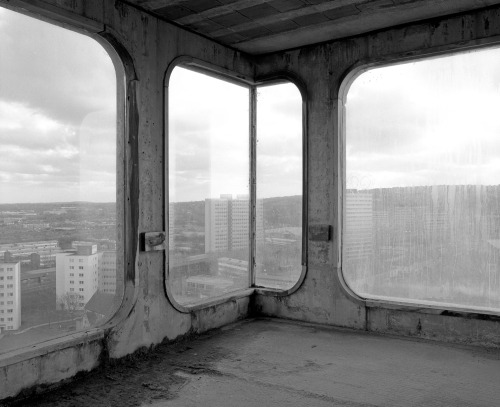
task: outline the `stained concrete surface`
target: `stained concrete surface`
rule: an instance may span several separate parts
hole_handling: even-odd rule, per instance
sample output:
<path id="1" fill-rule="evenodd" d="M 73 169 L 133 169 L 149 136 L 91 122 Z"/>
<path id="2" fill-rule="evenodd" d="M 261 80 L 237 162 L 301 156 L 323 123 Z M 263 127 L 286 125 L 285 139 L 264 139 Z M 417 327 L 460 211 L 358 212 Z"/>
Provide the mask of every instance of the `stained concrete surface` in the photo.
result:
<path id="1" fill-rule="evenodd" d="M 10 406 L 155 406 L 323 406 L 500 406 L 500 350 L 470 347 L 376 335 L 367 333 L 273 319 L 251 319 L 177 343 L 161 345 L 154 350 L 116 363 L 81 377 L 76 381 L 45 395 L 4 404 Z"/>

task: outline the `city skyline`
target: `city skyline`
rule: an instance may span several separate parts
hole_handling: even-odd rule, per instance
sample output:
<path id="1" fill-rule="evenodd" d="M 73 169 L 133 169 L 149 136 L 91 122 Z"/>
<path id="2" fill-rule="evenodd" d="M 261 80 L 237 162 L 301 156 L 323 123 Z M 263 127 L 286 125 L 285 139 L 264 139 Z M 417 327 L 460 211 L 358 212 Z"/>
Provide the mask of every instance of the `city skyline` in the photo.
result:
<path id="1" fill-rule="evenodd" d="M 346 227 L 343 244 L 345 278 L 358 292 L 368 296 L 383 296 L 410 301 L 458 302 L 466 287 L 470 288 L 463 303 L 472 307 L 496 307 L 494 296 L 500 289 L 499 259 L 500 222 L 496 197 L 500 194 L 500 185 L 486 188 L 469 185 L 453 187 L 443 185 L 418 187 L 384 188 L 357 191 L 346 190 Z M 19 212 L 0 209 L 0 224 L 9 241 L 18 245 L 2 244 L 3 262 L 8 261 L 6 253 L 20 261 L 23 284 L 30 311 L 23 313 L 24 322 L 21 331 L 37 324 L 40 316 L 43 324 L 48 324 L 55 315 L 56 299 L 73 286 L 80 293 L 83 277 L 72 280 L 71 264 L 66 264 L 69 288 L 56 290 L 56 255 L 86 242 L 100 245 L 99 253 L 110 252 L 92 278 L 94 285 L 84 299 L 85 304 L 98 287 L 105 294 L 113 294 L 117 288 L 116 257 L 108 245 L 115 232 L 113 205 L 83 207 L 62 203 L 54 204 L 25 205 Z M 231 209 L 223 205 L 213 219 L 206 219 L 207 208 L 214 202 L 209 200 L 172 204 L 174 217 L 169 220 L 170 260 L 176 265 L 171 282 L 180 301 L 202 301 L 204 297 L 248 287 L 248 197 L 233 196 L 234 203 L 242 206 Z M 301 196 L 262 198 L 262 228 L 258 227 L 256 265 L 257 284 L 282 288 L 295 282 L 301 271 Z M 222 235 L 216 233 L 211 237 L 222 242 L 222 246 L 207 249 L 207 235 L 213 227 L 221 229 L 228 238 L 227 245 Z M 219 203 L 229 203 L 229 194 L 218 199 Z M 35 306 L 37 291 L 44 305 Z M 439 292 L 434 289 L 436 278 L 441 282 Z M 58 247 L 69 243 L 63 236 L 71 236 L 71 246 Z M 46 238 L 35 241 L 34 233 Z M 71 321 L 78 316 L 65 315 Z M 24 242 L 22 236 L 33 239 Z M 236 240 L 229 244 L 230 235 Z M 85 262 L 77 266 L 85 268 Z M 480 295 L 487 299 L 479 301 Z"/>
<path id="2" fill-rule="evenodd" d="M 120 263 L 116 255 L 116 205 L 112 203 L 103 204 L 89 203 L 62 202 L 12 205 L 0 203 L 0 328 L 6 329 L 0 335 L 0 347 L 2 352 L 41 341 L 64 333 L 94 326 L 107 315 L 111 313 L 119 300 L 122 288 L 116 269 Z M 15 264 L 19 271 L 17 280 L 4 277 L 12 266 L 4 264 Z M 18 300 L 8 297 L 14 288 L 19 291 Z M 20 322 L 13 325 L 8 322 L 15 322 L 15 315 L 20 315 Z M 92 246 L 92 253 L 83 251 Z"/>

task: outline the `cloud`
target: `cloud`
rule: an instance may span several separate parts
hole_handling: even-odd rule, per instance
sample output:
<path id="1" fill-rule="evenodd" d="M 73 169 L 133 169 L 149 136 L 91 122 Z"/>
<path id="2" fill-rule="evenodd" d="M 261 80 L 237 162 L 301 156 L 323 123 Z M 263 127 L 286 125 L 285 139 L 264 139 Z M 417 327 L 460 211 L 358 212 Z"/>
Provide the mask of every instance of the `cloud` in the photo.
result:
<path id="1" fill-rule="evenodd" d="M 78 125 L 83 118 L 91 112 L 109 109 L 114 103 L 116 92 L 116 75 L 110 58 L 101 45 L 89 37 L 12 11 L 5 10 L 0 27 L 0 69 L 2 73 L 1 90 L 2 99 L 23 104 L 35 108 L 40 112 L 54 120 L 69 124 Z"/>
<path id="2" fill-rule="evenodd" d="M 116 79 L 114 68 L 108 55 L 96 41 L 80 34 L 0 8 L 2 15 L 0 29 L 0 133 L 0 177 L 2 184 L 0 191 L 0 202 L 37 202 L 82 200 L 91 201 L 115 201 L 116 191 Z"/>
<path id="3" fill-rule="evenodd" d="M 177 67 L 173 72 L 169 85 L 169 133 L 170 201 L 200 200 L 226 193 L 234 194 L 249 194 L 249 98 L 248 89 Z M 260 197 L 295 195 L 302 192 L 302 101 L 300 93 L 293 84 L 282 84 L 258 88 L 257 135 L 258 193 Z"/>
<path id="4" fill-rule="evenodd" d="M 182 68 L 175 68 L 171 76 L 169 84 L 169 181 L 170 201 L 191 201 L 214 197 L 224 193 L 231 193 L 235 194 L 248 193 L 249 165 L 249 92 L 247 88 Z"/>
<path id="5" fill-rule="evenodd" d="M 302 191 L 303 154 L 302 149 L 302 97 L 296 85 L 289 83 L 263 87 L 258 90 L 257 131 L 257 194 L 259 198 L 264 198 L 280 196 L 300 195 Z"/>
<path id="6" fill-rule="evenodd" d="M 0 99 L 0 130 L 2 146 L 14 146 L 28 150 L 40 151 L 52 149 L 56 146 L 63 147 L 77 148 L 77 139 L 76 134 L 77 128 L 56 121 L 35 109 L 19 103 L 6 101 Z"/>
<path id="7" fill-rule="evenodd" d="M 497 171 L 500 154 L 500 122 L 496 119 L 500 98 L 500 50 L 496 48 L 374 69 L 363 74 L 355 80 L 348 94 L 346 104 L 346 129 L 347 181 L 348 187 L 361 187 L 365 188 L 419 185 L 482 183 L 500 183 L 493 175 Z"/>
<path id="8" fill-rule="evenodd" d="M 234 194 L 249 194 L 249 92 L 246 88 L 181 68 L 176 68 L 172 74 L 169 85 L 169 135 L 170 201 L 201 200 L 227 193 Z M 302 192 L 302 101 L 300 93 L 293 84 L 282 84 L 259 88 L 258 92 L 257 133 L 258 192 L 259 197 L 295 195 Z"/>

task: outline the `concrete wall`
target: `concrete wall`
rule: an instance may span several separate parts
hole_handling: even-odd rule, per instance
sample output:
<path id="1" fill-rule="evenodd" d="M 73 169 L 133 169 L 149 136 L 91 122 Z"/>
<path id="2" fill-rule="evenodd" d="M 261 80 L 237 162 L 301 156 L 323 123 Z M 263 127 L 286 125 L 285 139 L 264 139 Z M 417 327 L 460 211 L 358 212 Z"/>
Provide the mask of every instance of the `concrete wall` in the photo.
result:
<path id="1" fill-rule="evenodd" d="M 341 173 L 343 156 L 340 130 L 342 126 L 342 81 L 359 66 L 415 56 L 430 54 L 498 41 L 500 33 L 500 7 L 492 8 L 452 17 L 385 30 L 376 33 L 264 56 L 257 59 L 256 77 L 264 77 L 278 73 L 287 73 L 303 82 L 307 96 L 307 144 L 309 153 L 308 176 L 308 209 L 309 225 L 331 225 L 334 232 L 332 241 L 309 241 L 308 270 L 302 286 L 289 296 L 278 296 L 260 293 L 255 300 L 256 312 L 266 315 L 394 334 L 424 337 L 457 342 L 500 346 L 500 324 L 497 317 L 435 309 L 425 309 L 399 304 L 388 305 L 374 301 L 364 301 L 351 295 L 343 283 L 341 276 L 340 247 L 342 187 Z"/>
<path id="2" fill-rule="evenodd" d="M 164 188 L 165 177 L 164 105 L 163 101 L 165 73 L 174 60 L 181 56 L 188 56 L 243 77 L 253 77 L 253 65 L 248 57 L 169 24 L 118 1 L 84 0 L 40 0 L 32 1 L 0 0 L 1 5 L 74 28 L 75 27 L 104 38 L 112 45 L 124 64 L 124 69 L 127 74 L 127 90 L 119 90 L 119 95 L 126 103 L 126 116 L 122 115 L 120 125 L 124 134 L 118 145 L 119 157 L 125 164 L 118 174 L 125 180 L 125 189 L 118 192 L 124 203 L 119 209 L 117 219 L 125 219 L 119 228 L 123 241 L 117 251 L 124 253 L 124 259 L 118 256 L 117 269 L 125 269 L 124 284 L 124 302 L 115 317 L 102 329 L 93 330 L 46 342 L 31 348 L 5 354 L 0 357 L 0 399 L 17 395 L 22 389 L 41 387 L 69 378 L 79 371 L 89 370 L 97 366 L 103 357 L 118 358 L 131 353 L 142 347 L 147 347 L 188 334 L 205 331 L 247 317 L 250 291 L 240 294 L 217 305 L 182 313 L 172 306 L 167 297 L 164 283 L 165 267 L 164 251 L 142 252 L 139 248 L 139 235 L 144 232 L 165 231 Z"/>
<path id="3" fill-rule="evenodd" d="M 395 57 L 451 49 L 461 44 L 479 43 L 500 34 L 500 7 L 442 20 L 434 23 L 417 24 L 350 39 L 262 57 L 254 59 L 172 26 L 119 1 L 83 0 L 0 0 L 1 4 L 15 8 L 24 7 L 31 13 L 100 34 L 113 44 L 122 60 L 127 77 L 127 89 L 118 95 L 127 101 L 126 120 L 121 122 L 125 135 L 119 144 L 124 167 L 119 175 L 124 179 L 125 187 L 119 194 L 123 198 L 121 234 L 123 259 L 118 259 L 117 270 L 123 269 L 124 302 L 114 318 L 102 328 L 76 334 L 38 345 L 28 352 L 19 351 L 0 358 L 0 399 L 17 395 L 24 389 L 47 386 L 71 377 L 79 371 L 93 369 L 106 357 L 118 358 L 143 348 L 187 334 L 219 327 L 249 315 L 249 311 L 267 315 L 360 329 L 500 346 L 500 324 L 493 319 L 465 318 L 453 314 L 441 315 L 439 311 L 420 312 L 407 308 L 360 301 L 348 294 L 339 277 L 339 237 L 341 190 L 340 179 L 341 157 L 339 101 L 339 88 L 343 77 L 355 65 L 365 61 L 390 59 Z M 165 71 L 180 55 L 193 57 L 248 78 L 288 72 L 304 83 L 307 95 L 308 191 L 308 223 L 333 226 L 333 241 L 309 241 L 307 274 L 301 287 L 287 297 L 259 293 L 251 298 L 251 289 L 208 306 L 185 312 L 180 311 L 169 302 L 164 286 L 165 268 L 164 252 L 140 252 L 139 233 L 165 230 L 165 155 L 163 93 Z"/>

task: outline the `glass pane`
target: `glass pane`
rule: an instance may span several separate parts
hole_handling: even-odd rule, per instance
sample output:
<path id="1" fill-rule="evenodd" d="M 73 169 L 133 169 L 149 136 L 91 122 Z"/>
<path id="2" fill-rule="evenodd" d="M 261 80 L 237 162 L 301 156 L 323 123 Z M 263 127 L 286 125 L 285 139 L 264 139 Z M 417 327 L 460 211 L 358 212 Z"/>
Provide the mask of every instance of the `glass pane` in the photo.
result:
<path id="1" fill-rule="evenodd" d="M 98 43 L 89 37 L 10 11 L 0 8 L 0 300 L 0 353 L 99 324 L 107 318 L 120 301 L 122 289 L 116 282 L 116 73 L 110 57 Z"/>
<path id="2" fill-rule="evenodd" d="M 302 177 L 303 164 L 302 139 L 302 97 L 296 86 L 290 83 L 258 87 L 257 114 L 257 215 L 256 236 L 257 240 L 256 251 L 256 285 L 287 290 L 299 280 L 302 270 Z"/>
<path id="3" fill-rule="evenodd" d="M 169 282 L 174 299 L 182 305 L 192 305 L 249 286 L 248 264 L 249 254 L 249 89 L 245 87 L 177 66 L 172 72 L 169 83 Z"/>
<path id="4" fill-rule="evenodd" d="M 500 49 L 485 49 L 375 69 L 365 72 L 355 80 L 348 94 L 346 104 L 346 185 L 343 251 L 343 267 L 345 279 L 351 288 L 364 297 L 496 311 L 500 311 L 500 121 L 497 116 L 500 103 Z"/>

